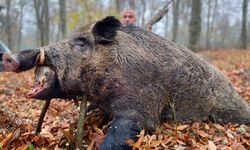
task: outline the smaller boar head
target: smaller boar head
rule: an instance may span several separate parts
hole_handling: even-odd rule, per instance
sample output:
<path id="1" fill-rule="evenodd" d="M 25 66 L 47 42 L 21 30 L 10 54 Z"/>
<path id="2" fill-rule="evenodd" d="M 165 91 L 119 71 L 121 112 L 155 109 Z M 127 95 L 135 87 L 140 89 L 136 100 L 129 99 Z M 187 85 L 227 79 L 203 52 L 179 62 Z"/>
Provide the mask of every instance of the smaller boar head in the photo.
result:
<path id="1" fill-rule="evenodd" d="M 118 29 L 120 28 L 121 24 L 116 18 L 112 17 L 107 17 L 102 20 L 96 23 L 91 31 L 82 32 L 77 34 L 66 40 L 59 42 L 55 44 L 32 50 L 22 51 L 18 53 L 14 54 L 4 54 L 3 58 L 4 66 L 6 71 L 21 72 L 32 68 L 36 65 L 35 73 L 36 79 L 33 90 L 28 94 L 28 98 L 29 97 L 40 99 L 61 98 L 71 98 L 80 95 L 84 94 L 85 90 L 85 80 L 84 76 L 86 75 L 89 64 L 90 61 L 94 62 L 95 56 L 98 52 L 97 48 L 99 44 L 100 45 L 107 45 L 112 44 Z"/>
<path id="2" fill-rule="evenodd" d="M 45 66 L 37 65 L 34 72 L 35 74 L 35 82 L 32 88 L 32 89 L 27 95 L 28 98 L 34 98 L 38 99 L 47 100 L 53 98 L 66 98 L 61 90 L 60 85 L 54 71 L 49 67 Z"/>

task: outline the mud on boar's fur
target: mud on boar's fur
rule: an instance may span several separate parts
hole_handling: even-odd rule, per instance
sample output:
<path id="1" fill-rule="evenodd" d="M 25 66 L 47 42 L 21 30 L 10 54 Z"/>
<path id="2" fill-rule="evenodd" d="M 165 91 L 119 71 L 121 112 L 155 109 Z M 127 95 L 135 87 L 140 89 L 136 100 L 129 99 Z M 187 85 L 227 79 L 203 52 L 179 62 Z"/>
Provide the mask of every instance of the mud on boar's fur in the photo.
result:
<path id="1" fill-rule="evenodd" d="M 55 44 L 32 50 L 24 51 L 12 55 L 4 54 L 4 64 L 7 70 L 17 72 L 29 69 L 36 65 L 35 61 L 41 49 L 45 51 L 45 60 L 43 65 L 47 66 L 53 70 L 64 97 L 70 96 L 85 95 L 90 102 L 96 105 L 106 113 L 110 113 L 113 119 L 107 135 L 100 149 L 131 149 L 126 143 L 127 139 L 137 140 L 136 135 L 143 129 L 150 133 L 155 130 L 155 125 L 165 121 L 170 121 L 175 118 L 179 121 L 183 122 L 197 120 L 206 120 L 212 117 L 214 121 L 250 124 L 250 107 L 238 94 L 232 86 L 228 78 L 213 66 L 189 50 L 175 43 L 170 42 L 154 34 L 134 26 L 122 27 L 120 22 L 114 17 L 108 17 L 96 23 L 92 30 L 80 33 L 73 37 Z M 173 108 L 175 111 L 175 117 L 173 113 Z M 46 99 L 46 95 L 44 95 L 43 99 Z M 53 89 L 47 91 L 53 92 Z"/>

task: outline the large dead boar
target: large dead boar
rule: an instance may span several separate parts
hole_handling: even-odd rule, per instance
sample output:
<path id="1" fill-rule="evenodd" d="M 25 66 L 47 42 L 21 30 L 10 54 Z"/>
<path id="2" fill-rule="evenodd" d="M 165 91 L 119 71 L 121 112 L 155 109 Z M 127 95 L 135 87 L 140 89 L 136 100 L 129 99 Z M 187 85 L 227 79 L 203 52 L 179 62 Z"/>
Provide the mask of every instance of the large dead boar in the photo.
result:
<path id="1" fill-rule="evenodd" d="M 100 149 L 131 149 L 126 143 L 127 139 L 136 139 L 136 135 L 143 129 L 149 132 L 155 131 L 155 125 L 163 121 L 170 121 L 175 118 L 180 121 L 205 120 L 211 118 L 217 121 L 250 124 L 250 108 L 233 88 L 229 80 L 219 71 L 207 62 L 189 50 L 174 43 L 168 41 L 154 34 L 133 26 L 129 27 L 122 27 L 119 21 L 113 17 L 108 17 L 96 23 L 92 30 L 81 33 L 67 40 L 48 46 L 32 50 L 22 51 L 13 55 L 5 54 L 3 59 L 6 70 L 18 72 L 26 70 L 35 66 L 37 62 L 41 61 L 44 66 L 48 66 L 54 73 L 55 82 L 47 82 L 55 85 L 49 85 L 44 88 L 47 92 L 30 93 L 31 97 L 43 99 L 47 99 L 47 96 L 51 97 L 56 88 L 56 93 L 55 97 L 62 97 L 64 98 L 81 95 L 86 95 L 88 100 L 92 103 L 95 104 L 105 112 L 110 113 L 113 119 L 110 129 Z M 39 52 L 45 53 L 45 61 L 40 60 L 43 55 Z"/>

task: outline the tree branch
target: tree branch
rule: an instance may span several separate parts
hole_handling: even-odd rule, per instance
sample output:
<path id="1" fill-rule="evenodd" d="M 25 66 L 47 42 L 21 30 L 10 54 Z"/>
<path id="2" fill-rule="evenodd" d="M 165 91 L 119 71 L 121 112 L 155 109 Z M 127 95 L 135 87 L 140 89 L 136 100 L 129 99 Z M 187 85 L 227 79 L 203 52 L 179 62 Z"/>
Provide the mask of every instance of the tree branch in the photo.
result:
<path id="1" fill-rule="evenodd" d="M 153 25 L 162 19 L 162 18 L 168 11 L 169 10 L 168 6 L 174 1 L 172 0 L 170 0 L 166 2 L 162 9 L 159 10 L 156 14 L 157 15 L 155 15 L 146 23 L 144 27 L 146 28 Z"/>

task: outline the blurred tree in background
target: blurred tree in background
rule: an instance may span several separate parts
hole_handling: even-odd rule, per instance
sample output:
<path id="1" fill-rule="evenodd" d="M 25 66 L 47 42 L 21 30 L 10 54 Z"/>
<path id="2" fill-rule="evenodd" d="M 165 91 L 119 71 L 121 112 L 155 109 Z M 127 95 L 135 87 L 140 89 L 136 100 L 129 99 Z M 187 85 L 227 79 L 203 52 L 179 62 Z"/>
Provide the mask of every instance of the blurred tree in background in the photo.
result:
<path id="1" fill-rule="evenodd" d="M 59 13 L 60 17 L 59 28 L 60 36 L 59 34 L 60 38 L 64 38 L 66 36 L 67 30 L 67 25 L 66 10 L 66 4 L 65 0 L 58 0 L 59 4 L 59 11 L 60 15 Z"/>
<path id="2" fill-rule="evenodd" d="M 192 50 L 197 51 L 198 47 L 197 46 L 198 40 L 200 39 L 201 27 L 201 0 L 192 0 L 192 4 L 191 17 L 189 25 L 189 43 L 188 47 Z"/>
<path id="3" fill-rule="evenodd" d="M 243 0 L 242 11 L 242 21 L 241 36 L 240 41 L 241 45 L 240 46 L 241 49 L 246 49 L 247 47 L 247 21 L 248 5 L 248 0 Z"/>
<path id="4" fill-rule="evenodd" d="M 247 0 L 186 0 L 100 0 L 15 0 L 0 0 L 0 39 L 14 51 L 50 44 L 65 38 L 75 31 L 79 28 L 90 25 L 109 14 L 120 18 L 120 11 L 126 8 L 131 8 L 135 10 L 137 15 L 137 25 L 143 27 L 158 14 L 161 9 L 170 1 L 172 3 L 167 6 L 168 10 L 163 15 L 159 17 L 156 23 L 154 23 L 152 32 L 170 40 L 189 47 L 193 50 L 218 49 L 225 48 L 235 48 L 239 47 L 245 49 L 249 46 L 250 40 L 250 24 L 248 6 L 249 1 Z"/>

